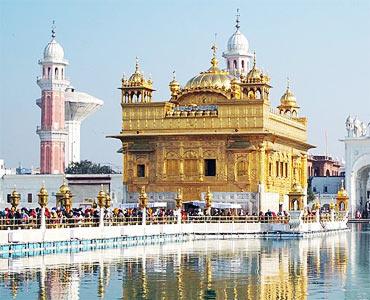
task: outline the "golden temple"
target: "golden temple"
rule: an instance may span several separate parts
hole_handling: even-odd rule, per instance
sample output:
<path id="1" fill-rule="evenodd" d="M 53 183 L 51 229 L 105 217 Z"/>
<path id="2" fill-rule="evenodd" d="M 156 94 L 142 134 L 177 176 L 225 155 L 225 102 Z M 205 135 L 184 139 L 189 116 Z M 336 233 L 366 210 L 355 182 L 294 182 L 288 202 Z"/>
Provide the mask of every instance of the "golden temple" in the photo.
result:
<path id="1" fill-rule="evenodd" d="M 173 203 L 178 188 L 182 188 L 184 200 L 200 200 L 208 186 L 218 200 L 259 201 L 246 206 L 253 210 L 288 209 L 288 193 L 300 187 L 304 196 L 307 185 L 307 150 L 314 147 L 307 143 L 307 119 L 299 115 L 299 107 L 289 84 L 276 109 L 270 102 L 270 77 L 257 67 L 256 56 L 249 53 L 237 19 L 236 31 L 229 40 L 228 49 L 223 55 L 227 60 L 228 70 L 221 70 L 218 65 L 216 46 L 211 47 L 213 52 L 210 68 L 193 77 L 182 87 L 175 77 L 169 84 L 171 99 L 162 102 L 152 101 L 153 83 L 151 79 L 146 79 L 142 73 L 137 59 L 135 72 L 128 79 L 123 78 L 121 87 L 122 129 L 119 135 L 111 136 L 122 140 L 123 166 L 123 179 L 129 194 L 136 193 L 141 186 L 145 186 L 149 195 L 163 195 L 159 198 Z"/>

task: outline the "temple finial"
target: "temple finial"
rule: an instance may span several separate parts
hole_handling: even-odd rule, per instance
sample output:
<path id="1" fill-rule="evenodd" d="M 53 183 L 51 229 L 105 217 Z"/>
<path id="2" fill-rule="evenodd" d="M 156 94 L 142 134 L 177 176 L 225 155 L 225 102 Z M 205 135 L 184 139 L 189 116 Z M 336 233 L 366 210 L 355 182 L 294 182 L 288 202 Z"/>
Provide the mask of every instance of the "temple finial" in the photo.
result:
<path id="1" fill-rule="evenodd" d="M 136 56 L 135 71 L 138 72 L 139 70 L 139 60 L 137 56 Z"/>
<path id="2" fill-rule="evenodd" d="M 253 68 L 257 67 L 256 66 L 256 51 L 254 51 L 253 54 Z"/>
<path id="3" fill-rule="evenodd" d="M 237 30 L 240 28 L 240 23 L 239 25 L 240 21 L 239 17 L 240 19 L 239 8 L 237 8 L 236 21 L 236 25 L 235 26 Z"/>
<path id="4" fill-rule="evenodd" d="M 176 71 L 174 69 L 173 74 L 173 79 L 175 82 L 176 78 Z"/>
<path id="5" fill-rule="evenodd" d="M 290 88 L 290 81 L 288 76 L 287 78 L 287 90 L 291 89 Z"/>
<path id="6" fill-rule="evenodd" d="M 55 38 L 56 36 L 56 32 L 55 31 L 56 27 L 55 24 L 55 20 L 53 20 L 52 25 L 52 38 Z"/>

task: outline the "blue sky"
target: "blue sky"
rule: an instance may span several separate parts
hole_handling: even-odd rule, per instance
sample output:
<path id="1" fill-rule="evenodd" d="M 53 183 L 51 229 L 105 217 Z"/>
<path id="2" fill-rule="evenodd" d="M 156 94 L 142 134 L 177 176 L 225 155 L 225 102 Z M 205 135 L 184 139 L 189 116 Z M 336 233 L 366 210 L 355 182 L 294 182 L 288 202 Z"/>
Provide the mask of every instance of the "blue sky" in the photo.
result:
<path id="1" fill-rule="evenodd" d="M 338 140 L 345 135 L 344 120 L 349 113 L 370 122 L 370 1 L 273 1 L 60 1 L 1 1 L 0 7 L 0 158 L 4 158 L 8 167 L 16 167 L 20 162 L 24 166 L 39 166 L 39 138 L 35 132 L 40 120 L 40 110 L 34 102 L 41 95 L 35 79 L 41 73 L 37 62 L 42 56 L 43 49 L 50 39 L 50 30 L 52 19 L 56 21 L 57 40 L 63 45 L 66 57 L 70 63 L 67 74 L 76 89 L 87 92 L 103 100 L 105 104 L 103 108 L 84 121 L 81 130 L 81 158 L 121 166 L 121 156 L 115 152 L 121 147 L 118 140 L 105 139 L 105 135 L 119 132 L 121 114 L 119 85 L 123 73 L 130 75 L 134 70 L 135 56 L 139 57 L 142 70 L 152 76 L 156 90 L 154 100 L 166 100 L 169 96 L 168 84 L 172 76 L 172 71 L 176 70 L 177 78 L 183 85 L 195 74 L 208 68 L 211 55 L 210 47 L 217 32 L 218 58 L 225 65 L 220 53 L 226 49 L 227 40 L 234 30 L 236 8 L 240 8 L 241 20 L 241 30 L 249 40 L 251 50 L 257 52 L 257 64 L 271 75 L 272 82 L 271 103 L 276 106 L 286 87 L 286 76 L 290 78 L 292 88 L 301 107 L 301 115 L 307 116 L 309 121 L 309 142 L 317 146 L 313 153 L 323 153 L 325 149 L 325 131 L 327 132 L 329 153 L 342 158 L 345 146 Z"/>

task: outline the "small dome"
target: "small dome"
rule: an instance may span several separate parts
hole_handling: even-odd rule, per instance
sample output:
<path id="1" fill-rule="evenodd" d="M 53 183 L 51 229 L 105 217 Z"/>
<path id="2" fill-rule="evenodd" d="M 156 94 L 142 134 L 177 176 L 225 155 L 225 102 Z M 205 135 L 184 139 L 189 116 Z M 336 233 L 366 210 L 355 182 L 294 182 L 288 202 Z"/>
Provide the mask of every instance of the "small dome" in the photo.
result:
<path id="1" fill-rule="evenodd" d="M 135 84 L 139 84 L 143 83 L 144 79 L 144 78 L 140 71 L 134 71 L 136 72 L 132 74 L 129 79 L 129 82 Z"/>
<path id="2" fill-rule="evenodd" d="M 254 64 L 254 67 L 248 72 L 247 76 L 247 80 L 260 79 L 261 79 L 261 77 L 262 73 L 260 69 L 258 69 Z"/>
<path id="3" fill-rule="evenodd" d="M 227 55 L 248 55 L 249 47 L 249 43 L 246 37 L 237 29 L 235 33 L 229 38 L 227 46 L 228 51 Z"/>
<path id="4" fill-rule="evenodd" d="M 285 93 L 283 95 L 280 100 L 281 104 L 285 105 L 286 106 L 295 106 L 297 105 L 296 98 L 292 92 L 291 91 L 289 87 L 287 87 L 287 89 Z"/>
<path id="5" fill-rule="evenodd" d="M 64 52 L 63 47 L 54 39 L 56 38 L 52 38 L 52 39 L 46 46 L 44 50 L 44 60 L 51 61 L 63 61 L 64 59 Z"/>

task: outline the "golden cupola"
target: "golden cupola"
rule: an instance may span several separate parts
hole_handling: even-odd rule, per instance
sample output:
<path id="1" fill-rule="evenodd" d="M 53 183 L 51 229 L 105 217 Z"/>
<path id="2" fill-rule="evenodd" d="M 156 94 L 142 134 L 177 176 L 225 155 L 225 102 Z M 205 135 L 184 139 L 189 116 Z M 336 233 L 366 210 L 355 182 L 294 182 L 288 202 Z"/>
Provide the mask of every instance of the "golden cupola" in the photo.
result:
<path id="1" fill-rule="evenodd" d="M 289 114 L 292 116 L 296 117 L 298 113 L 298 109 L 300 108 L 297 103 L 296 98 L 290 89 L 289 83 L 289 79 L 288 81 L 287 88 L 285 92 L 282 96 L 280 100 L 280 104 L 278 107 L 280 114 Z"/>
<path id="2" fill-rule="evenodd" d="M 171 100 L 176 100 L 177 97 L 179 93 L 180 89 L 180 85 L 178 81 L 176 79 L 176 75 L 174 70 L 173 72 L 173 78 L 171 82 L 170 81 L 169 86 L 171 94 Z"/>
<path id="3" fill-rule="evenodd" d="M 216 47 L 214 44 L 211 49 L 213 50 L 213 56 L 211 60 L 211 67 L 206 71 L 200 73 L 194 77 L 189 80 L 184 87 L 180 90 L 179 99 L 186 94 L 193 93 L 200 93 L 204 92 L 210 94 L 208 93 L 213 93 L 224 96 L 226 98 L 230 98 L 231 88 L 231 80 L 235 77 L 231 76 L 227 71 L 220 70 L 218 66 L 218 61 L 216 57 Z"/>
<path id="4" fill-rule="evenodd" d="M 122 91 L 122 103 L 134 103 L 147 102 L 151 102 L 152 98 L 152 92 L 156 90 L 153 89 L 153 83 L 151 79 L 146 79 L 140 70 L 138 58 L 136 58 L 135 71 L 128 79 L 122 78 L 122 87 L 120 88 Z"/>
<path id="5" fill-rule="evenodd" d="M 271 87 L 269 84 L 270 80 L 269 76 L 261 71 L 256 65 L 256 55 L 254 52 L 254 57 L 253 66 L 251 70 L 245 75 L 241 74 L 240 78 L 241 84 L 241 88 L 243 92 L 243 98 L 247 98 L 249 100 L 261 100 L 268 101 L 269 95 L 269 91 Z"/>
<path id="6" fill-rule="evenodd" d="M 241 78 L 242 82 L 247 83 L 252 83 L 250 84 L 257 83 L 269 83 L 270 79 L 268 75 L 263 73 L 256 65 L 256 55 L 254 52 L 254 57 L 253 66 L 246 76 L 241 76 Z"/>

